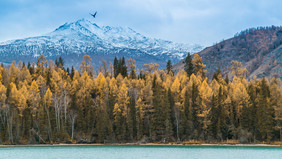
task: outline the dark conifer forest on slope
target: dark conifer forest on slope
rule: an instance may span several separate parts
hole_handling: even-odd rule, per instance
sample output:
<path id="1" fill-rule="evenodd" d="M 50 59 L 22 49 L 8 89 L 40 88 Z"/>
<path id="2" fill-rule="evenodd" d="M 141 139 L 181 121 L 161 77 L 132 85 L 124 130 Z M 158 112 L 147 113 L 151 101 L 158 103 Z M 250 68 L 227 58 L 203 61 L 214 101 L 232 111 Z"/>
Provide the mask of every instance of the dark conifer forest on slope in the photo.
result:
<path id="1" fill-rule="evenodd" d="M 47 61 L 44 56 L 40 56 L 36 64 L 14 63 L 8 67 L 0 66 L 0 144 L 67 143 L 144 143 L 148 142 L 159 143 L 199 141 L 207 143 L 230 141 L 241 143 L 254 143 L 282 141 L 282 109 L 281 82 L 279 78 L 253 78 L 247 81 L 246 76 L 248 70 L 243 68 L 241 63 L 237 61 L 231 61 L 230 69 L 233 75 L 223 77 L 219 67 L 210 80 L 206 76 L 205 66 L 200 55 L 194 53 L 193 58 L 188 54 L 185 60 L 184 68 L 176 73 L 172 72 L 172 62 L 168 61 L 166 70 L 158 70 L 158 63 L 145 64 L 143 69 L 137 70 L 134 59 L 117 58 L 109 65 L 104 61 L 96 73 L 91 65 L 91 57 L 85 55 L 79 69 L 71 68 L 64 68 L 64 60 L 61 58 L 55 61 Z"/>

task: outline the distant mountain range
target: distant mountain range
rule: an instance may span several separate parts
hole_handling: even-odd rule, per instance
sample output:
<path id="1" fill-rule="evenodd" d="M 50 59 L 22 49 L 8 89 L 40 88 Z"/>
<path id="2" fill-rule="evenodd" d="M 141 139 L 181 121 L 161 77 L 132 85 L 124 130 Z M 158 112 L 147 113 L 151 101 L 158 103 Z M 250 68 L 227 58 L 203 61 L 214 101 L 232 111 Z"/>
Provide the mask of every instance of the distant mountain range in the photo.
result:
<path id="1" fill-rule="evenodd" d="M 177 63 L 187 55 L 187 52 L 197 52 L 203 49 L 202 46 L 195 44 L 188 44 L 176 43 L 169 41 L 147 37 L 137 32 L 130 28 L 105 26 L 101 27 L 96 24 L 84 19 L 82 19 L 71 23 L 66 23 L 50 33 L 40 36 L 8 41 L 0 43 L 0 62 L 6 64 L 10 64 L 13 60 L 18 61 L 31 62 L 36 61 L 37 57 L 42 54 L 49 59 L 54 60 L 60 56 L 64 59 L 66 67 L 76 66 L 74 67 L 78 68 L 82 60 L 82 57 L 86 54 L 90 55 L 94 68 L 99 66 L 102 60 L 109 61 L 113 61 L 115 56 L 120 57 L 124 56 L 127 58 L 134 58 L 139 69 L 143 64 L 153 62 L 160 64 L 160 69 L 165 68 L 166 62 L 170 59 L 173 63 Z"/>
<path id="2" fill-rule="evenodd" d="M 14 59 L 17 63 L 20 60 L 24 62 L 35 62 L 40 55 L 42 54 L 49 59 L 55 60 L 61 56 L 65 62 L 65 67 L 69 67 L 73 66 L 78 68 L 85 53 L 91 56 L 94 68 L 98 69 L 104 59 L 106 62 L 113 61 L 115 56 L 120 57 L 132 58 L 136 60 L 137 67 L 141 68 L 143 64 L 152 62 L 160 64 L 160 69 L 164 69 L 168 60 L 171 60 L 174 65 L 174 69 L 177 70 L 184 68 L 183 60 L 189 51 L 193 54 L 197 51 L 202 58 L 207 70 L 207 75 L 210 79 L 218 67 L 220 67 L 224 76 L 229 73 L 230 61 L 235 60 L 242 62 L 244 67 L 248 69 L 250 78 L 256 76 L 260 78 L 264 76 L 268 77 L 275 76 L 282 79 L 282 27 L 263 27 L 245 30 L 231 38 L 204 49 L 202 45 L 176 43 L 169 41 L 147 37 L 137 32 L 130 28 L 120 27 L 100 26 L 85 19 L 81 19 L 75 22 L 66 23 L 50 33 L 40 36 L 8 41 L 0 43 L 0 63 L 11 64 Z"/>
<path id="3" fill-rule="evenodd" d="M 248 69 L 249 73 L 249 78 L 255 77 L 262 78 L 263 76 L 270 77 L 274 76 L 280 78 L 282 81 L 282 27 L 277 27 L 274 26 L 270 27 L 263 27 L 252 29 L 248 29 L 236 35 L 232 38 L 223 41 L 212 46 L 208 47 L 198 53 L 202 56 L 203 62 L 206 65 L 207 75 L 210 79 L 219 66 L 220 67 L 224 76 L 230 73 L 229 67 L 232 60 L 236 60 L 242 62 L 243 66 Z M 183 60 L 178 63 L 174 65 L 174 69 L 177 70 L 184 68 Z"/>

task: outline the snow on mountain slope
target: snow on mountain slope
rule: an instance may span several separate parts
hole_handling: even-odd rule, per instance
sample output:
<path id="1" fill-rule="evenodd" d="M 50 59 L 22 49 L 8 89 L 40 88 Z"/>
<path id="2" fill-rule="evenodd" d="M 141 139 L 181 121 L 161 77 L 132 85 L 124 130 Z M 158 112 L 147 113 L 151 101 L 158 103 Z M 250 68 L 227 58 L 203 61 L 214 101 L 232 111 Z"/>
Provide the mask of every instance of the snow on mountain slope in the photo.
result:
<path id="1" fill-rule="evenodd" d="M 93 59 L 94 65 L 98 65 L 102 59 L 108 61 L 112 61 L 115 56 L 121 57 L 122 56 L 130 57 L 136 59 L 138 65 L 140 66 L 145 63 L 154 62 L 160 63 L 162 69 L 165 65 L 166 61 L 170 59 L 174 63 L 178 62 L 186 56 L 187 52 L 197 52 L 203 50 L 202 46 L 194 44 L 190 44 L 172 43 L 174 42 L 158 39 L 150 38 L 135 32 L 132 28 L 103 26 L 101 27 L 96 24 L 84 19 L 83 19 L 70 23 L 66 23 L 58 28 L 54 31 L 43 36 L 31 37 L 23 39 L 12 40 L 0 43 L 0 54 L 1 62 L 12 62 L 12 60 L 32 61 L 33 60 L 42 54 L 50 59 L 54 59 L 60 56 L 68 59 L 69 61 L 65 60 L 65 63 L 68 67 L 72 65 L 78 66 L 83 55 L 88 53 Z"/>

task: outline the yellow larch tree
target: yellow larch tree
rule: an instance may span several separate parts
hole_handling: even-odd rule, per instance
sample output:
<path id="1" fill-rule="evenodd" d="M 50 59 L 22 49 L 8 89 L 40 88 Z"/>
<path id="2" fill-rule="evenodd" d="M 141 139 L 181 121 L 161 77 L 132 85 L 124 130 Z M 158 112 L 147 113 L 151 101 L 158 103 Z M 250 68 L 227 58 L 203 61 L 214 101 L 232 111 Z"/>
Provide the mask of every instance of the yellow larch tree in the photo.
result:
<path id="1" fill-rule="evenodd" d="M 204 69 L 206 65 L 204 65 L 202 61 L 202 57 L 198 54 L 197 53 L 193 55 L 192 64 L 193 62 L 194 67 L 194 71 L 197 76 L 201 76 L 203 79 L 205 76 L 206 69 L 205 71 Z"/>
<path id="2" fill-rule="evenodd" d="M 228 69 L 230 69 L 232 74 L 240 78 L 246 78 L 246 77 L 248 73 L 247 69 L 245 68 L 243 68 L 243 66 L 241 62 L 234 60 L 232 60 L 231 63 L 231 67 Z"/>
<path id="3" fill-rule="evenodd" d="M 83 60 L 80 66 L 79 71 L 83 74 L 85 72 L 86 72 L 91 75 L 94 75 L 94 70 L 92 64 L 91 65 L 92 60 L 89 55 L 84 55 L 83 58 Z"/>
<path id="4" fill-rule="evenodd" d="M 39 75 L 44 76 L 46 70 L 47 62 L 46 57 L 44 55 L 40 55 L 40 56 L 37 61 L 37 65 L 35 71 L 34 77 L 38 77 Z"/>
<path id="5" fill-rule="evenodd" d="M 202 83 L 199 88 L 200 104 L 201 109 L 199 114 L 197 115 L 202 118 L 203 125 L 203 129 L 205 133 L 207 133 L 208 123 L 209 125 L 208 115 L 211 109 L 210 106 L 210 101 L 212 94 L 213 93 L 211 88 L 210 87 L 207 82 L 207 79 L 205 79 Z"/>
<path id="6" fill-rule="evenodd" d="M 19 81 L 23 81 L 26 80 L 28 84 L 30 84 L 32 80 L 32 76 L 31 76 L 29 71 L 27 67 L 25 65 L 21 70 L 19 76 Z"/>
<path id="7" fill-rule="evenodd" d="M 0 110 L 4 109 L 6 106 L 5 107 L 7 97 L 6 96 L 6 92 L 7 90 L 5 86 L 0 82 Z"/>
<path id="8" fill-rule="evenodd" d="M 17 82 L 16 79 L 17 81 L 17 76 L 18 76 L 20 71 L 19 70 L 15 65 L 16 65 L 15 61 L 14 60 L 9 69 L 9 82 L 12 83 L 10 82 L 16 83 Z"/>
<path id="9" fill-rule="evenodd" d="M 155 63 L 150 63 L 148 64 L 144 64 L 143 66 L 145 67 L 145 71 L 149 73 L 150 74 L 156 71 L 157 71 L 157 70 L 159 66 L 159 64 Z"/>
<path id="10" fill-rule="evenodd" d="M 129 101 L 128 92 L 128 88 L 127 88 L 125 83 L 124 83 L 119 87 L 119 91 L 117 95 L 117 102 L 114 107 L 114 112 L 113 112 L 115 120 L 115 124 L 117 129 L 116 128 L 118 139 L 119 140 L 124 140 L 125 138 L 125 130 L 128 120 L 129 112 L 128 107 Z M 118 130 L 119 129 L 121 130 Z"/>
<path id="11" fill-rule="evenodd" d="M 127 59 L 127 66 L 129 69 L 130 74 L 129 72 L 129 78 L 133 79 L 137 78 L 136 73 L 136 69 L 135 60 L 131 58 Z"/>
<path id="12" fill-rule="evenodd" d="M 19 94 L 16 86 L 15 83 L 11 82 L 10 85 L 10 90 L 9 99 L 9 103 L 15 105 L 15 107 L 18 103 Z"/>
<path id="13" fill-rule="evenodd" d="M 36 81 L 37 84 L 40 91 L 40 96 L 44 96 L 45 93 L 47 88 L 46 81 L 41 75 L 39 75 Z"/>
<path id="14" fill-rule="evenodd" d="M 23 112 L 27 107 L 27 100 L 29 100 L 29 93 L 27 88 L 26 85 L 21 85 L 23 86 L 19 89 L 18 94 L 19 92 L 19 100 L 18 107 L 19 113 L 21 117 L 23 116 Z"/>
<path id="15" fill-rule="evenodd" d="M 51 141 L 52 141 L 52 130 L 50 116 L 50 108 L 52 104 L 53 99 L 52 98 L 52 93 L 50 89 L 48 88 L 43 98 L 44 102 L 44 109 L 47 115 L 48 125 L 48 136 Z"/>
<path id="16" fill-rule="evenodd" d="M 36 81 L 34 79 L 31 84 L 29 92 L 31 107 L 32 116 L 35 117 L 39 109 L 39 104 L 41 99 L 40 95 L 39 88 Z"/>
<path id="17" fill-rule="evenodd" d="M 8 133 L 10 142 L 13 143 L 14 139 L 13 133 L 13 129 L 14 117 L 15 107 L 16 109 L 19 103 L 19 93 L 16 86 L 13 82 L 11 82 L 9 87 L 10 87 L 9 97 L 8 99 L 9 103 L 9 107 L 7 111 L 7 112 L 9 115 L 7 117 L 8 121 L 7 122 Z M 17 126 L 18 128 L 18 123 Z"/>
<path id="18" fill-rule="evenodd" d="M 231 101 L 232 101 L 235 112 L 234 111 L 236 121 L 235 122 L 236 125 L 238 126 L 239 123 L 238 123 L 242 114 L 242 108 L 244 107 L 248 107 L 249 103 L 248 105 L 249 99 L 249 95 L 247 91 L 245 86 L 237 76 L 234 76 L 232 85 L 231 83 L 230 85 L 229 94 L 231 94 Z"/>
<path id="19" fill-rule="evenodd" d="M 120 73 L 116 78 L 118 88 L 119 87 L 123 84 L 122 83 L 124 78 L 123 77 Z"/>

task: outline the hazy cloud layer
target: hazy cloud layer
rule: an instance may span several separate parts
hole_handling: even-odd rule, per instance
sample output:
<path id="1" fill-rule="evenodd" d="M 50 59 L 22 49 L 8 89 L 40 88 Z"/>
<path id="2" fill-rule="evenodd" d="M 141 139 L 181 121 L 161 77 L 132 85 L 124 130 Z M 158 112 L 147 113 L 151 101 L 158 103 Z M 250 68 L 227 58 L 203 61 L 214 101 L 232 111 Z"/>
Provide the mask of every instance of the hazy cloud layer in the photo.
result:
<path id="1" fill-rule="evenodd" d="M 50 32 L 66 22 L 71 22 L 82 18 L 86 18 L 94 22 L 89 13 L 98 10 L 97 19 L 94 21 L 99 25 L 128 26 L 145 35 L 174 41 L 178 42 L 195 43 L 206 45 L 211 45 L 224 39 L 232 37 L 235 33 L 250 27 L 277 25 L 281 25 L 282 19 L 282 13 L 280 9 L 282 1 L 278 0 L 184 0 L 78 0 L 0 0 L 0 41 L 39 35 Z"/>

